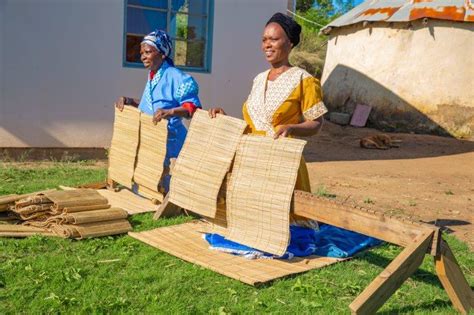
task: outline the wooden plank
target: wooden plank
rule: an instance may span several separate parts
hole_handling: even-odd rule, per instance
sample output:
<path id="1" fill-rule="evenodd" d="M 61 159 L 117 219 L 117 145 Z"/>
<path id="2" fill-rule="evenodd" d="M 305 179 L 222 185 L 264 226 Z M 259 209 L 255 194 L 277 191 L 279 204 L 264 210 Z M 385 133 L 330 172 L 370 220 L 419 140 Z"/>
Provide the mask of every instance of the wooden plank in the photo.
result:
<path id="1" fill-rule="evenodd" d="M 423 261 L 426 252 L 432 240 L 433 232 L 431 231 L 422 234 L 399 254 L 386 268 L 349 306 L 353 314 L 372 314 L 376 312 L 401 285 L 406 279 L 416 271 Z"/>
<path id="2" fill-rule="evenodd" d="M 451 301 L 456 309 L 463 314 L 468 314 L 470 310 L 474 309 L 474 294 L 462 272 L 453 254 L 447 243 L 441 239 L 440 242 L 440 251 L 439 255 L 435 257 L 435 262 L 436 272 Z"/>
<path id="3" fill-rule="evenodd" d="M 433 232 L 436 228 L 425 225 L 402 221 L 398 219 L 389 217 L 382 214 L 366 210 L 349 205 L 345 205 L 338 202 L 317 196 L 310 193 L 299 191 L 295 191 L 293 198 L 293 209 L 295 214 L 346 229 L 377 238 L 384 241 L 405 247 L 413 243 L 414 239 L 425 231 L 429 231 Z"/>

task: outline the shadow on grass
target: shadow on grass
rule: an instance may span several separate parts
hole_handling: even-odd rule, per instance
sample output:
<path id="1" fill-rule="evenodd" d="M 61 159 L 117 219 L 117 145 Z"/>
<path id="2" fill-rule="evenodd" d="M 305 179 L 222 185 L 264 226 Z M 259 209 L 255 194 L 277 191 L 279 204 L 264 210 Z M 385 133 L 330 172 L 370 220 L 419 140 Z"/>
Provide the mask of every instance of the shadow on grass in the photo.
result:
<path id="1" fill-rule="evenodd" d="M 386 268 L 390 264 L 393 259 L 391 259 L 384 257 L 374 252 L 368 251 L 355 258 L 360 259 L 365 261 L 371 264 L 382 268 Z M 430 272 L 421 269 L 417 269 L 415 273 L 410 276 L 413 280 L 420 281 L 433 286 L 443 289 L 440 281 L 436 275 Z"/>
<path id="2" fill-rule="evenodd" d="M 139 232 L 153 229 L 161 227 L 175 225 L 184 223 L 193 220 L 193 217 L 181 215 L 176 217 L 168 218 L 161 218 L 157 220 L 153 220 L 154 211 L 149 213 L 145 213 L 132 215 L 128 219 L 132 226 L 134 232 Z"/>
<path id="3" fill-rule="evenodd" d="M 380 312 L 376 313 L 380 315 L 402 314 L 413 313 L 422 309 L 424 311 L 434 311 L 438 308 L 448 308 L 453 306 L 449 300 L 443 300 L 437 299 L 432 302 L 428 302 L 415 305 L 410 305 L 399 308 L 394 307 L 394 308 Z"/>

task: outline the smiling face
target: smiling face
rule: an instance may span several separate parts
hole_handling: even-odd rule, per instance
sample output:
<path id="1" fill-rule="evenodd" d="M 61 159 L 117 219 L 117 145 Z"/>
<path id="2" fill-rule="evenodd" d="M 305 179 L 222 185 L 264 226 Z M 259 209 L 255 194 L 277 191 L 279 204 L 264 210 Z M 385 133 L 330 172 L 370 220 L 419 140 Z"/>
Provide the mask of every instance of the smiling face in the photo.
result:
<path id="1" fill-rule="evenodd" d="M 282 27 L 277 23 L 270 23 L 265 27 L 262 38 L 262 50 L 264 53 L 266 59 L 270 64 L 275 65 L 273 66 L 283 64 L 288 62 L 289 55 L 293 45 L 291 43 L 288 37 Z"/>
<path id="2" fill-rule="evenodd" d="M 165 56 L 159 52 L 156 48 L 145 43 L 140 45 L 140 50 L 141 60 L 145 67 L 146 68 L 156 72 L 158 68 L 159 69 L 165 58 Z"/>

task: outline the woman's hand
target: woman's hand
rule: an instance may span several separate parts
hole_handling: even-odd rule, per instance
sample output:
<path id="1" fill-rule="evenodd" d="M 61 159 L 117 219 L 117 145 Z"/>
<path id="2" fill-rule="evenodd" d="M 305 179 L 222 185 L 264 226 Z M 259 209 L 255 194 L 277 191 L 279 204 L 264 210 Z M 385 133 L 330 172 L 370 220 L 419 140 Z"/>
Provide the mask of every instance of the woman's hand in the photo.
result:
<path id="1" fill-rule="evenodd" d="M 219 114 L 226 115 L 225 111 L 221 108 L 217 108 L 219 107 L 215 108 L 211 108 L 208 110 L 209 116 L 209 117 L 214 118 Z"/>
<path id="2" fill-rule="evenodd" d="M 126 96 L 120 96 L 117 101 L 114 103 L 115 107 L 121 111 L 123 111 L 125 105 L 129 105 L 134 107 L 138 107 L 139 102 L 136 100 L 132 98 L 124 97 Z"/>
<path id="3" fill-rule="evenodd" d="M 174 116 L 174 110 L 172 109 L 158 109 L 154 114 L 153 118 L 153 122 L 155 125 L 163 119 L 167 119 L 173 116 Z"/>
<path id="4" fill-rule="evenodd" d="M 124 107 L 125 104 L 126 106 L 126 100 L 127 98 L 123 96 L 119 97 L 118 99 L 114 104 L 116 108 L 120 111 L 123 111 Z"/>
<path id="5" fill-rule="evenodd" d="M 274 136 L 274 139 L 278 139 L 280 137 L 287 137 L 291 135 L 293 131 L 293 125 L 280 125 L 278 129 Z"/>

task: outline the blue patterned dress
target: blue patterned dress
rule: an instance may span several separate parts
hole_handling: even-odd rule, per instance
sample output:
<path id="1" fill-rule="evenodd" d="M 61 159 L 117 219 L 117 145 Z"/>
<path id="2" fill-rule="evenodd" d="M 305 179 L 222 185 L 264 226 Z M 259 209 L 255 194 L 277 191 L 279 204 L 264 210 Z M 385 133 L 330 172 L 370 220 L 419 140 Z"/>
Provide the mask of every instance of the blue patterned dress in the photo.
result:
<path id="1" fill-rule="evenodd" d="M 172 66 L 166 60 L 155 74 L 152 80 L 148 79 L 138 108 L 143 112 L 152 116 L 158 109 L 170 109 L 179 107 L 185 103 L 192 103 L 201 109 L 201 104 L 198 95 L 199 88 L 197 83 L 191 76 Z M 182 121 L 182 117 L 173 117 L 168 120 L 168 129 L 167 152 L 164 165 L 169 167 L 170 158 L 176 158 L 182 147 L 187 134 L 187 130 Z M 167 192 L 169 187 L 169 175 L 162 184 Z"/>

